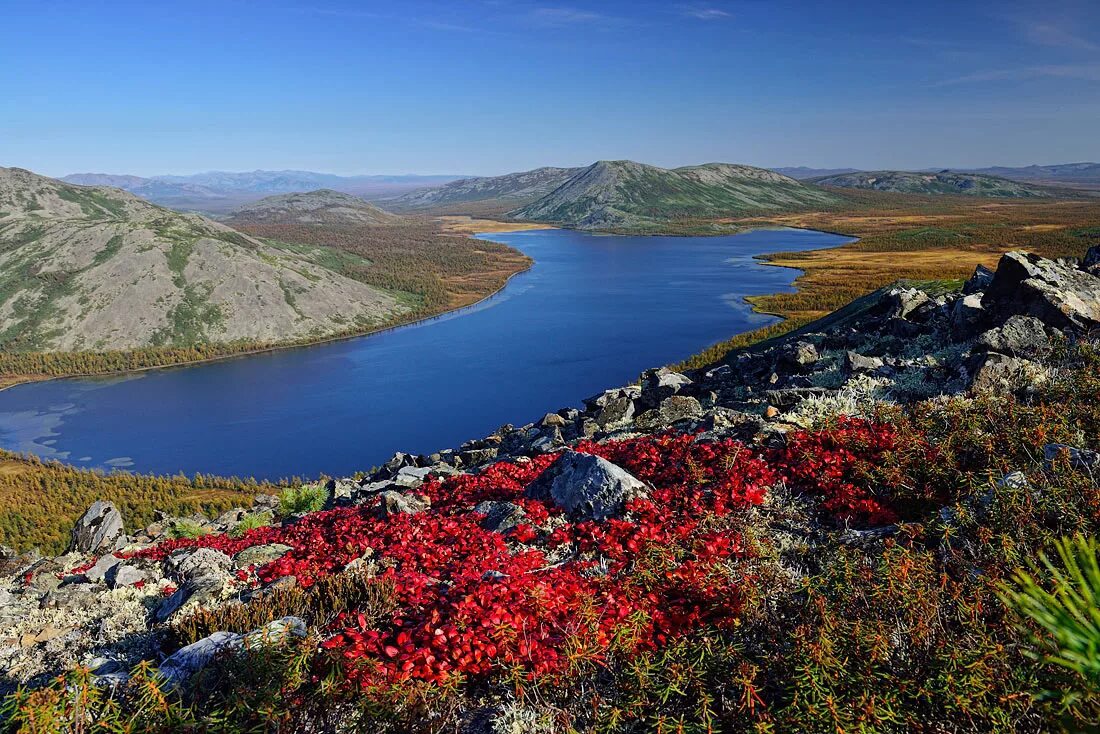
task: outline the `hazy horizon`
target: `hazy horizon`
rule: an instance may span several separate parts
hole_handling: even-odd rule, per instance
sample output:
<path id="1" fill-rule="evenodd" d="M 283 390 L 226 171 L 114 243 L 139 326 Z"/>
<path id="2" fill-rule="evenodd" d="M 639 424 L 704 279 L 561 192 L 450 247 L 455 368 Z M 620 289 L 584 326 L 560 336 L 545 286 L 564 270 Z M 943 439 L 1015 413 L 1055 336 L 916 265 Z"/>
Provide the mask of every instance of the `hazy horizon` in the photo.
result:
<path id="1" fill-rule="evenodd" d="M 123 0 L 102 7 L 66 0 L 47 4 L 16 0 L 5 5 L 6 39 L 0 53 L 4 100 L 0 105 L 0 161 L 55 176 L 78 172 L 154 175 L 283 169 L 366 175 L 493 175 L 550 165 L 579 166 L 600 159 L 633 159 L 665 167 L 715 161 L 775 167 L 886 169 L 969 168 L 1100 160 L 1100 6 L 1080 0 L 909 4 L 889 10 L 874 2 L 762 3 L 755 0 L 710 0 L 679 2 L 472 0 L 467 2 L 318 0 L 269 4 L 246 0 L 198 0 L 183 7 Z"/>
<path id="2" fill-rule="evenodd" d="M 212 169 L 189 171 L 165 171 L 149 174 L 136 174 L 124 170 L 70 171 L 55 174 L 36 170 L 33 172 L 57 178 L 76 175 L 112 175 L 119 176 L 130 175 L 144 178 L 201 176 L 211 174 L 233 174 L 298 172 L 349 177 L 414 177 L 421 178 L 444 177 L 490 177 L 522 172 L 529 169 L 519 169 L 482 173 L 444 172 L 440 171 L 416 173 L 402 171 L 338 172 L 326 170 L 269 167 L 244 170 Z M 888 169 L 883 166 L 859 169 L 863 171 L 890 170 L 904 170 L 916 172 L 939 170 L 977 169 L 1004 166 L 1000 163 L 990 163 L 985 165 L 971 166 L 942 166 L 930 165 L 906 169 Z M 759 167 L 773 170 L 790 168 L 827 169 L 856 168 L 852 166 L 809 166 L 802 164 L 786 164 L 782 165 L 763 165 Z M 1067 161 L 1035 162 L 1014 167 L 1086 164 L 1096 164 L 1097 161 Z M 665 166 L 671 168 L 683 167 L 708 163 L 743 163 L 739 161 L 724 161 L 710 160 Z M 590 162 L 573 166 L 560 166 L 554 162 L 543 165 L 552 167 L 584 167 L 597 161 Z M 27 168 L 16 163 L 0 163 L 7 166 Z"/>

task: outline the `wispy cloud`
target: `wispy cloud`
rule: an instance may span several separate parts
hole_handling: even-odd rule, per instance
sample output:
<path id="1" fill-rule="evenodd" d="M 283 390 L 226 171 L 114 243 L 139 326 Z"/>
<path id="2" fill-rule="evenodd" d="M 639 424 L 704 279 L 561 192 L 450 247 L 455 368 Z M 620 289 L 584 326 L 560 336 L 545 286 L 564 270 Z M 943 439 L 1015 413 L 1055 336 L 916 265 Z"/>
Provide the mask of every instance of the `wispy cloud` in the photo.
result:
<path id="1" fill-rule="evenodd" d="M 1045 20 L 1040 22 L 1022 24 L 1026 38 L 1034 44 L 1072 50 L 1093 52 L 1100 51 L 1100 45 L 1092 41 L 1069 28 L 1067 24 Z"/>
<path id="2" fill-rule="evenodd" d="M 587 24 L 606 21 L 608 17 L 596 12 L 572 7 L 539 7 L 531 10 L 527 17 L 533 22 L 540 25 L 555 26 L 564 26 L 580 24 Z"/>
<path id="3" fill-rule="evenodd" d="M 709 21 L 722 20 L 733 18 L 732 14 L 719 8 L 702 6 L 683 6 L 681 9 L 682 14 L 689 17 L 701 20 Z"/>
<path id="4" fill-rule="evenodd" d="M 942 80 L 932 85 L 937 87 L 997 81 L 1019 81 L 1046 78 L 1057 78 L 1100 82 L 1100 63 L 1095 64 L 1052 64 L 982 71 Z"/>

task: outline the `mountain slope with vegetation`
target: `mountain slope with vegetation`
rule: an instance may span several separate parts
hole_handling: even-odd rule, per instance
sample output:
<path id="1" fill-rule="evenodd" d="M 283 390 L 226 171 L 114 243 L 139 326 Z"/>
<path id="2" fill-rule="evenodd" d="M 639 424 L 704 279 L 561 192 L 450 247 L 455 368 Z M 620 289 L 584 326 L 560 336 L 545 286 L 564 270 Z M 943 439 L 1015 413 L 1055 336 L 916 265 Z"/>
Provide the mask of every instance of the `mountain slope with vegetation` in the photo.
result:
<path id="1" fill-rule="evenodd" d="M 575 174 L 553 191 L 539 200 L 509 212 L 516 219 L 550 223 L 582 229 L 626 231 L 657 231 L 686 222 L 717 219 L 759 212 L 830 208 L 844 202 L 840 196 L 765 169 L 739 165 L 718 163 L 672 169 L 664 169 L 631 161 L 600 161 Z"/>
<path id="2" fill-rule="evenodd" d="M 395 224 L 402 222 L 402 217 L 383 210 L 355 196 L 328 189 L 320 189 L 314 191 L 284 194 L 268 197 L 242 206 L 230 213 L 226 223 L 234 226 L 247 223 L 324 225 Z"/>
<path id="3" fill-rule="evenodd" d="M 0 169 L 0 348 L 5 352 L 56 352 L 197 347 L 202 345 L 258 342 L 271 343 L 320 338 L 388 321 L 406 310 L 395 296 L 330 270 L 308 254 L 279 250 L 203 217 L 172 212 L 117 189 L 78 187 L 18 169 Z"/>
<path id="4" fill-rule="evenodd" d="M 866 172 L 862 171 L 814 178 L 810 182 L 823 186 L 873 190 L 887 192 L 932 195 L 950 194 L 983 197 L 1008 198 L 1055 198 L 1061 196 L 1073 196 L 1070 192 L 1054 190 L 1046 187 L 1029 184 L 989 175 L 948 171 L 933 172 L 879 171 Z"/>
<path id="5" fill-rule="evenodd" d="M 382 202 L 385 207 L 398 212 L 429 210 L 436 213 L 465 213 L 473 203 L 490 206 L 498 203 L 511 208 L 537 199 L 553 190 L 581 169 L 573 168 L 544 167 L 532 170 L 492 177 L 474 177 L 451 182 L 440 187 L 416 191 Z"/>

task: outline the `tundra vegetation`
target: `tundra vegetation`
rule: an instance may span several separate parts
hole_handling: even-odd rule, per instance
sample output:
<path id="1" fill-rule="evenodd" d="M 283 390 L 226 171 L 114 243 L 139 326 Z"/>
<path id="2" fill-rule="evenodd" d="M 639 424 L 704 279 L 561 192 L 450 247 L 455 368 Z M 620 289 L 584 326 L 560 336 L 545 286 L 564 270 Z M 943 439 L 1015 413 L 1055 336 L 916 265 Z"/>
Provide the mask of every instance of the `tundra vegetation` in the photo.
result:
<path id="1" fill-rule="evenodd" d="M 1100 346 L 1090 334 L 1100 322 L 1099 247 L 1079 266 L 1008 254 L 995 275 L 980 270 L 958 291 L 904 286 L 882 291 L 800 334 L 727 356 L 726 363 L 684 374 L 662 369 L 521 428 L 511 427 L 431 457 L 401 455 L 362 476 L 331 481 L 323 510 L 299 515 L 296 500 L 279 509 L 282 522 L 228 534 L 248 511 L 242 508 L 199 538 L 171 538 L 158 528 L 137 531 L 129 544 L 76 532 L 72 552 L 54 559 L 10 559 L 9 606 L 29 605 L 17 629 L 37 656 L 9 644 L 0 660 L 30 683 L 7 696 L 2 716 L 9 731 L 52 731 L 687 732 L 1035 732 L 1088 730 L 1100 716 L 1100 689 L 1094 661 L 1100 580 L 1095 541 L 1100 524 Z M 137 598 L 147 606 L 125 634 L 105 643 L 114 628 L 100 620 L 56 638 L 29 626 L 68 602 L 102 610 Z M 105 560 L 141 578 L 141 588 L 117 588 L 122 570 L 98 582 Z M 95 650 L 97 656 L 67 672 L 41 663 Z M 252 510 L 280 506 L 266 496 Z M 869 400 L 845 399 L 866 386 Z"/>

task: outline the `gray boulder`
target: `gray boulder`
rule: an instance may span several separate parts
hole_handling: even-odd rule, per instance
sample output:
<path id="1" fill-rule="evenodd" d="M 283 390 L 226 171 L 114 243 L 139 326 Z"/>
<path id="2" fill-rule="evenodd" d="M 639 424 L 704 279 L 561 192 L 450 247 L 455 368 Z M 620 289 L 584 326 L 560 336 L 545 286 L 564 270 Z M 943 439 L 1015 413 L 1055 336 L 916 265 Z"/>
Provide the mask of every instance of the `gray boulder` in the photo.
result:
<path id="1" fill-rule="evenodd" d="M 123 519 L 116 507 L 109 502 L 97 501 L 90 506 L 73 527 L 69 552 L 96 553 L 113 550 L 123 531 Z"/>
<path id="2" fill-rule="evenodd" d="M 978 265 L 972 275 L 966 282 L 963 287 L 962 292 L 967 295 L 978 293 L 985 290 L 989 286 L 993 279 L 994 275 L 994 271 L 982 265 Z"/>
<path id="3" fill-rule="evenodd" d="M 670 425 L 682 420 L 701 418 L 704 412 L 700 403 L 696 398 L 682 395 L 674 395 L 662 400 L 658 408 L 662 423 L 666 425 Z"/>
<path id="4" fill-rule="evenodd" d="M 978 336 L 975 343 L 976 349 L 1032 360 L 1041 360 L 1049 357 L 1053 350 L 1050 338 L 1042 321 L 1032 316 L 1013 315 L 1007 319 L 1003 325 L 989 330 Z"/>
<path id="5" fill-rule="evenodd" d="M 534 498 L 552 501 L 575 518 L 601 520 L 621 514 L 626 502 L 647 493 L 645 484 L 620 467 L 600 457 L 567 450 L 526 489 L 527 495 Z"/>
<path id="6" fill-rule="evenodd" d="M 226 554 L 211 548 L 199 548 L 180 559 L 176 564 L 177 573 L 183 580 L 193 580 L 203 578 L 224 576 L 233 565 L 232 559 Z"/>
<path id="7" fill-rule="evenodd" d="M 786 345 L 779 350 L 777 362 L 778 366 L 786 371 L 800 372 L 817 362 L 819 358 L 818 350 L 813 343 L 805 341 L 799 341 Z"/>
<path id="8" fill-rule="evenodd" d="M 642 375 L 641 387 L 643 392 L 666 389 L 675 392 L 688 385 L 692 384 L 692 380 L 685 375 L 671 370 L 665 366 L 661 368 L 648 370 Z"/>
<path id="9" fill-rule="evenodd" d="M 883 297 L 886 314 L 888 318 L 907 319 L 915 315 L 918 310 L 930 304 L 932 299 L 925 292 L 912 288 L 894 288 Z"/>
<path id="10" fill-rule="evenodd" d="M 240 647 L 242 635 L 225 631 L 220 631 L 180 649 L 161 663 L 158 669 L 169 687 L 177 688 L 186 682 L 194 675 L 214 661 L 216 657 Z"/>
<path id="11" fill-rule="evenodd" d="M 184 582 L 172 595 L 162 601 L 153 612 L 153 618 L 158 623 L 163 623 L 174 617 L 182 611 L 205 605 L 221 600 L 228 577 L 205 576 L 194 580 Z"/>
<path id="12" fill-rule="evenodd" d="M 635 414 L 634 402 L 629 397 L 624 396 L 610 399 L 600 411 L 595 421 L 602 430 L 612 430 L 629 424 Z"/>
<path id="13" fill-rule="evenodd" d="M 430 502 L 424 497 L 418 495 L 406 494 L 391 490 L 379 493 L 380 503 L 380 512 L 383 517 L 390 517 L 400 514 L 417 514 L 426 510 L 430 507 Z"/>
<path id="14" fill-rule="evenodd" d="M 983 298 L 983 306 L 1003 313 L 1035 316 L 1050 326 L 1061 329 L 1089 330 L 1100 326 L 1100 278 L 1075 267 L 1027 253 L 1011 252 L 1002 256 L 996 273 Z"/>
<path id="15" fill-rule="evenodd" d="M 951 308 L 950 320 L 952 334 L 957 338 L 962 339 L 973 335 L 980 325 L 986 313 L 982 303 L 982 293 L 971 293 L 955 300 Z"/>
<path id="16" fill-rule="evenodd" d="M 1093 245 L 1087 252 L 1081 263 L 1081 269 L 1095 276 L 1100 277 L 1100 245 Z"/>
<path id="17" fill-rule="evenodd" d="M 106 581 L 109 588 L 116 589 L 131 586 L 135 584 L 146 580 L 146 574 L 136 567 L 125 563 L 120 563 L 112 567 L 106 575 Z"/>
<path id="18" fill-rule="evenodd" d="M 1046 380 L 1047 375 L 1043 366 L 1033 361 L 992 352 L 976 354 L 968 363 L 971 390 L 978 393 L 1002 394 L 1010 394 L 1020 390 L 1040 384 Z"/>
<path id="19" fill-rule="evenodd" d="M 1056 460 L 1063 455 L 1067 457 L 1071 468 L 1089 471 L 1100 470 L 1100 453 L 1091 450 L 1078 448 L 1062 444 L 1046 444 L 1044 448 L 1044 458 L 1047 468 L 1051 467 Z"/>
<path id="20" fill-rule="evenodd" d="M 283 544 L 274 543 L 249 547 L 242 550 L 233 557 L 233 564 L 239 568 L 245 568 L 252 565 L 261 566 L 278 559 L 290 551 L 291 547 Z"/>
<path id="21" fill-rule="evenodd" d="M 850 375 L 875 372 L 884 366 L 884 361 L 878 357 L 869 357 L 850 350 L 845 353 L 843 368 L 845 374 Z"/>

